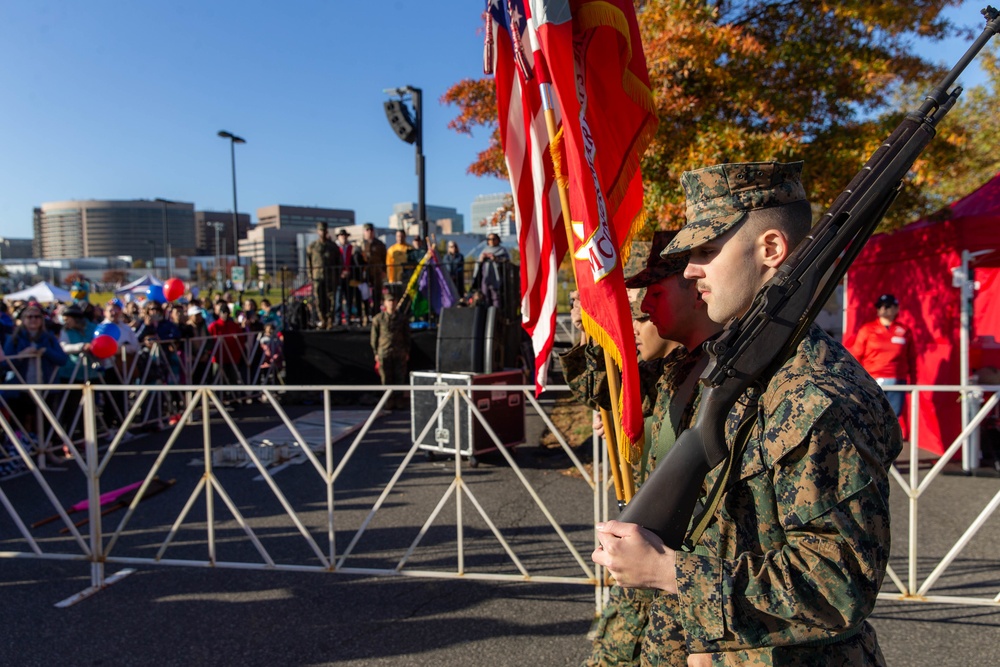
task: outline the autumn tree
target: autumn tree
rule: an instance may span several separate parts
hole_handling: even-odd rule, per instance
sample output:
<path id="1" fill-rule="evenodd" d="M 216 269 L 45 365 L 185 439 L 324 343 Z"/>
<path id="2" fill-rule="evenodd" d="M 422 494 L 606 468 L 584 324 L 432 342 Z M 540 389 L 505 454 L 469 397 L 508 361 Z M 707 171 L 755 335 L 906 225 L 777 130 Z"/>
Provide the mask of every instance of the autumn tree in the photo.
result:
<path id="1" fill-rule="evenodd" d="M 102 275 L 102 282 L 114 285 L 119 286 L 127 281 L 128 275 L 126 271 L 119 269 L 111 269 L 106 271 Z"/>
<path id="2" fill-rule="evenodd" d="M 647 208 L 654 225 L 671 229 L 683 223 L 683 195 L 678 183 L 681 172 L 709 164 L 757 160 L 806 161 L 804 177 L 812 202 L 827 207 L 902 116 L 892 107 L 906 81 L 926 92 L 941 73 L 913 45 L 914 36 L 938 39 L 955 31 L 940 14 L 943 8 L 958 4 L 960 0 L 913 0 L 907 3 L 877 3 L 864 0 L 823 1 L 819 0 L 649 0 L 638 2 L 638 17 L 660 124 L 657 134 L 642 163 Z M 478 127 L 490 131 L 491 142 L 469 169 L 469 173 L 506 176 L 500 147 L 492 79 L 459 81 L 441 99 L 460 108 L 450 128 L 469 134 Z M 959 152 L 967 133 L 955 128 L 943 133 L 915 167 L 916 174 L 892 211 L 888 226 L 897 225 L 933 207 L 935 201 L 921 187 L 946 163 L 962 175 L 974 171 Z M 910 96 L 901 112 L 919 105 L 920 96 Z"/>

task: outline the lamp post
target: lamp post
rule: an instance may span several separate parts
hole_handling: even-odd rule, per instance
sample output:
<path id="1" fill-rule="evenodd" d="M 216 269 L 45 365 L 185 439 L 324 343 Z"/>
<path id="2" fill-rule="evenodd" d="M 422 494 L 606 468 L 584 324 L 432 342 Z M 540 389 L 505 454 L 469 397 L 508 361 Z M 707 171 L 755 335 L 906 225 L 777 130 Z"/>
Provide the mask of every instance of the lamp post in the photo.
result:
<path id="1" fill-rule="evenodd" d="M 171 259 L 171 249 L 169 239 L 169 228 L 167 222 L 167 204 L 177 204 L 178 202 L 162 198 L 156 198 L 155 201 L 162 203 L 162 227 L 163 241 L 166 259 L 166 266 L 163 278 L 169 277 L 172 262 Z"/>
<path id="2" fill-rule="evenodd" d="M 215 221 L 215 222 L 210 221 L 205 224 L 215 229 L 215 273 L 217 284 L 221 284 L 220 269 L 221 262 L 220 247 L 220 232 L 225 227 L 224 223 Z"/>
<path id="3" fill-rule="evenodd" d="M 383 89 L 386 93 L 399 96 L 400 100 L 385 103 L 387 117 L 394 130 L 401 139 L 408 143 L 415 143 L 416 157 L 416 174 L 418 178 L 418 206 L 417 215 L 421 238 L 426 239 L 428 235 L 428 223 L 426 219 L 425 194 L 425 160 L 422 148 L 422 89 L 407 85 L 403 87 L 391 89 Z M 407 93 L 411 96 L 416 118 L 412 120 L 402 100 Z"/>
<path id="4" fill-rule="evenodd" d="M 150 266 L 155 272 L 155 242 L 149 238 L 144 241 L 150 246 L 150 251 L 151 255 L 150 260 Z"/>
<path id="5" fill-rule="evenodd" d="M 237 193 L 236 177 L 235 156 L 235 144 L 239 143 L 241 144 L 246 143 L 245 139 L 224 130 L 222 130 L 217 133 L 219 137 L 230 140 L 233 190 L 233 233 L 234 253 L 236 260 L 236 266 L 239 266 L 240 262 L 238 246 L 238 216 Z"/>

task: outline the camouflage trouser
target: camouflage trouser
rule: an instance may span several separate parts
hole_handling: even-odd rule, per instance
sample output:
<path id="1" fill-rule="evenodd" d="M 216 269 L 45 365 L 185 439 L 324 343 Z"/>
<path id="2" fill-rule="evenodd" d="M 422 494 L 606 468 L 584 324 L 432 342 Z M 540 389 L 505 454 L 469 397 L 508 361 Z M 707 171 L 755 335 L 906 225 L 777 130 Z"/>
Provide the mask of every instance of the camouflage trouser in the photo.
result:
<path id="1" fill-rule="evenodd" d="M 407 369 L 407 359 L 405 355 L 390 354 L 390 355 L 379 356 L 379 375 L 383 385 L 403 385 L 408 384 Z M 407 391 L 394 393 L 389 402 L 389 407 L 405 408 L 408 402 Z"/>
<path id="2" fill-rule="evenodd" d="M 598 621 L 591 655 L 584 663 L 584 667 L 593 667 L 613 665 L 637 665 L 639 661 L 640 651 L 647 628 L 649 617 L 649 606 L 658 592 L 650 589 L 623 588 L 615 584 L 610 590 L 609 598 Z"/>

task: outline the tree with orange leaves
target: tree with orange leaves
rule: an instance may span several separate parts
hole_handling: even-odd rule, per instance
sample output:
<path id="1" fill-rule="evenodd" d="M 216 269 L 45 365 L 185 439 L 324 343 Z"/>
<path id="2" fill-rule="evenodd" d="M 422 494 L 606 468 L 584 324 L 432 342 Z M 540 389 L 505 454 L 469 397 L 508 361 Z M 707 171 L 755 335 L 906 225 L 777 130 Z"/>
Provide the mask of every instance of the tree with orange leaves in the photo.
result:
<path id="1" fill-rule="evenodd" d="M 677 181 L 683 171 L 714 163 L 762 160 L 805 160 L 810 200 L 821 207 L 828 206 L 906 111 L 919 105 L 920 94 L 900 95 L 901 89 L 927 91 L 943 73 L 912 45 L 915 35 L 935 39 L 955 33 L 955 28 L 941 16 L 941 10 L 960 0 L 913 0 L 907 3 L 876 3 L 859 0 L 647 0 L 637 2 L 640 28 L 660 123 L 657 135 L 642 162 L 647 208 L 652 225 L 674 229 L 683 223 L 683 195 Z M 989 156 L 971 156 L 966 149 L 976 128 L 963 124 L 960 108 L 948 119 L 921 160 L 883 225 L 888 229 L 910 221 L 963 192 L 941 190 L 993 176 Z M 441 101 L 458 106 L 459 114 L 448 127 L 467 134 L 478 126 L 492 132 L 490 144 L 469 168 L 471 174 L 507 177 L 497 127 L 492 80 L 462 80 L 446 92 Z"/>

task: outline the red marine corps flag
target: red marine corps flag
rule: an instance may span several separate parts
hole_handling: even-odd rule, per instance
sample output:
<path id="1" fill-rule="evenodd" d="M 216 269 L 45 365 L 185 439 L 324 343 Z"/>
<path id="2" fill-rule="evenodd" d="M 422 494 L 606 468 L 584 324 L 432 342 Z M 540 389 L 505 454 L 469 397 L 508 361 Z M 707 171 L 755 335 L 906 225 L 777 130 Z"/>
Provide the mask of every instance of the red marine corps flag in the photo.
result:
<path id="1" fill-rule="evenodd" d="M 639 162 L 656 130 L 657 123 L 637 21 L 632 0 L 529 0 L 530 23 L 535 27 L 542 60 L 553 87 L 562 120 L 561 140 L 557 145 L 562 154 L 555 159 L 568 181 L 574 264 L 586 332 L 609 352 L 622 372 L 622 391 L 619 397 L 620 432 L 618 441 L 622 457 L 631 463 L 639 459 L 635 446 L 641 439 L 643 428 L 635 348 L 629 307 L 622 272 L 633 235 L 643 223 L 643 195 Z"/>
<path id="2" fill-rule="evenodd" d="M 559 195 L 550 152 L 538 81 L 531 68 L 531 51 L 522 0 L 489 0 L 486 15 L 486 39 L 484 71 L 495 75 L 500 133 L 512 189 L 519 241 L 523 328 L 531 337 L 535 359 L 535 386 L 539 393 L 544 387 L 555 333 L 558 266 L 566 253 L 568 244 L 561 213 Z"/>

